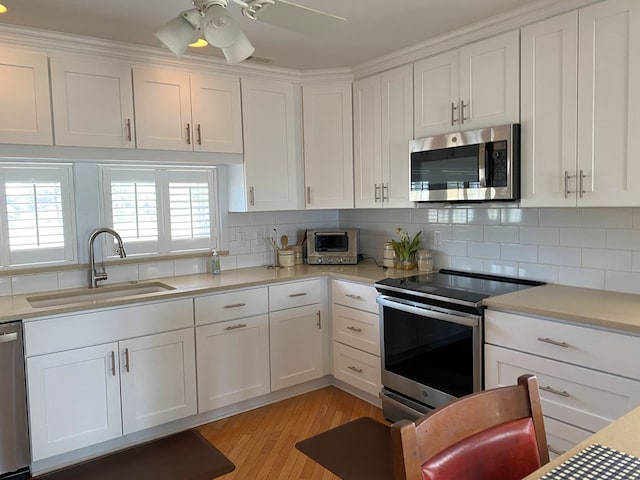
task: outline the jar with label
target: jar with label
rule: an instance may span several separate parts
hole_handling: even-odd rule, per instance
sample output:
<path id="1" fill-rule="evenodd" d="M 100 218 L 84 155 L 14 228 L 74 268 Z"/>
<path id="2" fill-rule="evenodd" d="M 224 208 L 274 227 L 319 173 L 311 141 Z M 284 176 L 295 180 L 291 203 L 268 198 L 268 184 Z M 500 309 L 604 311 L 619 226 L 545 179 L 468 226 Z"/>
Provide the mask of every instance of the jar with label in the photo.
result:
<path id="1" fill-rule="evenodd" d="M 394 248 L 392 242 L 388 241 L 390 242 L 385 242 L 383 249 L 383 267 L 394 268 L 395 266 L 395 260 L 396 256 Z"/>
<path id="2" fill-rule="evenodd" d="M 220 274 L 221 272 L 220 262 L 220 258 L 219 254 L 217 250 L 213 250 L 212 253 L 210 261 L 210 272 L 213 274 Z"/>
<path id="3" fill-rule="evenodd" d="M 417 266 L 419 271 L 433 271 L 433 256 L 431 250 L 419 250 L 416 252 L 416 256 Z"/>
<path id="4" fill-rule="evenodd" d="M 303 249 L 302 245 L 294 245 L 290 247 L 293 250 L 294 254 L 294 261 L 295 265 L 303 264 Z"/>

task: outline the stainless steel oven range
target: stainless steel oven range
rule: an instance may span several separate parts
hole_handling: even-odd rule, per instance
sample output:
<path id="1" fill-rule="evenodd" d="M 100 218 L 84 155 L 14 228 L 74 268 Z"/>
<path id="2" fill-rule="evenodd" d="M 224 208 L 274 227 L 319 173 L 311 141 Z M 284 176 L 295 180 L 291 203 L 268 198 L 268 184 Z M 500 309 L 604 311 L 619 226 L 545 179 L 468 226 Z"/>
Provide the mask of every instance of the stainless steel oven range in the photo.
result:
<path id="1" fill-rule="evenodd" d="M 380 306 L 382 363 L 382 390 L 380 394 L 385 417 L 393 422 L 402 418 L 414 419 L 431 410 L 470 393 L 483 390 L 483 311 L 482 300 L 487 297 L 543 284 L 539 282 L 523 279 L 448 270 L 441 271 L 402 278 L 388 278 L 374 284 L 379 293 L 377 300 Z"/>

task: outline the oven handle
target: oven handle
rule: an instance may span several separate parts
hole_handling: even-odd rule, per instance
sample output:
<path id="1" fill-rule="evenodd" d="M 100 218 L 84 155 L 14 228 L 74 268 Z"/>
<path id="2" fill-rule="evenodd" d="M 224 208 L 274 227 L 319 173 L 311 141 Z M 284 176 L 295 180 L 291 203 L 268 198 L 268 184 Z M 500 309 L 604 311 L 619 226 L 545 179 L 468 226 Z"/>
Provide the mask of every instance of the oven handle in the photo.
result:
<path id="1" fill-rule="evenodd" d="M 406 303 L 401 299 L 394 297 L 390 297 L 383 295 L 378 295 L 377 300 L 376 300 L 378 304 L 420 316 L 425 316 L 470 327 L 475 327 L 479 326 L 479 317 L 475 316 L 465 317 L 458 315 L 454 312 L 448 313 L 443 313 L 425 308 L 420 308 L 410 304 Z"/>

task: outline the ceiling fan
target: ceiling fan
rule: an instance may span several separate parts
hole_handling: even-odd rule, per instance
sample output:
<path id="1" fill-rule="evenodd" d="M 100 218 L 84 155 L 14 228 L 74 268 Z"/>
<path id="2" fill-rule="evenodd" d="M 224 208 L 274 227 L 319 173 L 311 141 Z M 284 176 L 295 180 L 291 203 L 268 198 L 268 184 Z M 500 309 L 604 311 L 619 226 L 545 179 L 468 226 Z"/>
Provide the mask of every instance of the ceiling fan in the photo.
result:
<path id="1" fill-rule="evenodd" d="M 255 49 L 233 18 L 229 16 L 227 8 L 230 2 L 239 5 L 244 16 L 253 20 L 259 20 L 306 34 L 319 34 L 327 32 L 346 21 L 344 18 L 299 5 L 285 0 L 197 0 L 192 0 L 194 8 L 182 12 L 156 33 L 156 37 L 178 57 L 182 56 L 190 44 L 202 38 L 209 44 L 221 49 L 228 63 L 239 63 L 252 55 Z"/>

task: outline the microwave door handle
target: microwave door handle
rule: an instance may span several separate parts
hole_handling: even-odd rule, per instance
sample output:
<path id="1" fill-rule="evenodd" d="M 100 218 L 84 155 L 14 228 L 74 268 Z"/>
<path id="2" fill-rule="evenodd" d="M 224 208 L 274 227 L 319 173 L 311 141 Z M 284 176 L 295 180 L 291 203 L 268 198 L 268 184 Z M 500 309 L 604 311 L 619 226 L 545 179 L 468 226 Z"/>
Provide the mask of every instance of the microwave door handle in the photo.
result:
<path id="1" fill-rule="evenodd" d="M 487 188 L 487 160 L 486 156 L 487 154 L 486 147 L 486 143 L 479 143 L 478 159 L 479 181 L 481 188 Z"/>

